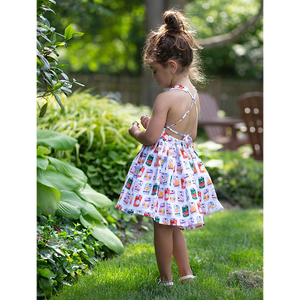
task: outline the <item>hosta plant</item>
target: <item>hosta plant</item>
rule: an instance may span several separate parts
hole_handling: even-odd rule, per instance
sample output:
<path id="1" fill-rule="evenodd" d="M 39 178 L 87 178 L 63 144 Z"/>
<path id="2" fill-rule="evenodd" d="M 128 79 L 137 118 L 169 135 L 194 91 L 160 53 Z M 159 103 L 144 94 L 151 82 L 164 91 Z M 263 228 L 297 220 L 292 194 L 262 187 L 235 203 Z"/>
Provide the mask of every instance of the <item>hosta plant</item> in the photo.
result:
<path id="1" fill-rule="evenodd" d="M 104 195 L 97 192 L 87 183 L 87 178 L 83 171 L 69 164 L 53 157 L 49 156 L 51 151 L 48 147 L 58 150 L 72 150 L 76 144 L 77 140 L 60 133 L 46 130 L 37 130 L 37 203 L 38 211 L 45 215 L 58 215 L 66 217 L 70 219 L 79 220 L 84 227 L 92 227 L 92 234 L 96 239 L 104 244 L 108 248 L 117 253 L 122 253 L 124 249 L 122 243 L 117 236 L 110 231 L 107 226 L 107 222 L 103 217 L 99 211 L 101 208 L 113 205 L 112 201 Z"/>

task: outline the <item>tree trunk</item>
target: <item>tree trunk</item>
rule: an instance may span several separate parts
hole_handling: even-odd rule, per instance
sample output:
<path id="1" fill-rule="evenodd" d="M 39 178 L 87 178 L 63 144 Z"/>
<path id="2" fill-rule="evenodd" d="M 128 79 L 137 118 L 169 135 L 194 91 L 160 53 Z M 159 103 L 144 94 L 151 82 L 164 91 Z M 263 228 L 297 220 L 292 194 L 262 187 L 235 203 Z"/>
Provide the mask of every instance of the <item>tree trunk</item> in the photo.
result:
<path id="1" fill-rule="evenodd" d="M 165 4 L 166 4 L 164 0 L 145 0 L 146 8 L 146 29 L 147 35 L 151 30 L 156 31 L 163 21 L 162 16 L 165 9 Z M 148 106 L 152 107 L 156 98 L 158 94 L 164 90 L 153 80 L 151 70 L 144 70 L 143 73 L 142 99 L 141 103 Z"/>
<path id="2" fill-rule="evenodd" d="M 151 30 L 156 31 L 163 22 L 162 16 L 165 10 L 172 8 L 183 9 L 184 5 L 187 0 L 145 0 L 146 8 L 146 29 L 147 35 Z M 142 101 L 140 102 L 143 104 L 152 107 L 156 98 L 159 93 L 163 92 L 163 88 L 158 85 L 152 77 L 152 72 L 149 70 L 144 70 L 143 73 Z"/>

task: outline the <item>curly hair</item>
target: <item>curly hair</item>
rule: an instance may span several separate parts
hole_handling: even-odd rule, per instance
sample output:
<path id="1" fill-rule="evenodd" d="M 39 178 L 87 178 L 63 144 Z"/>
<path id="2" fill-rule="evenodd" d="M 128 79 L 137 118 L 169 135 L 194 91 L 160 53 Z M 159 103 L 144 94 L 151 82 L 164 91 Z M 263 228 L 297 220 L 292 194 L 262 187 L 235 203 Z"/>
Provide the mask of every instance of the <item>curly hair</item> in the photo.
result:
<path id="1" fill-rule="evenodd" d="M 188 19 L 182 15 L 179 11 L 171 10 L 167 10 L 163 15 L 164 24 L 160 26 L 157 32 L 149 32 L 143 52 L 143 61 L 144 67 L 148 67 L 152 63 L 156 62 L 159 63 L 165 67 L 170 59 L 178 61 L 179 67 L 179 72 L 187 72 L 192 82 L 204 82 L 205 80 L 200 67 L 201 63 L 196 49 L 202 50 L 202 46 L 198 45 L 192 34 L 193 32 L 189 30 Z"/>

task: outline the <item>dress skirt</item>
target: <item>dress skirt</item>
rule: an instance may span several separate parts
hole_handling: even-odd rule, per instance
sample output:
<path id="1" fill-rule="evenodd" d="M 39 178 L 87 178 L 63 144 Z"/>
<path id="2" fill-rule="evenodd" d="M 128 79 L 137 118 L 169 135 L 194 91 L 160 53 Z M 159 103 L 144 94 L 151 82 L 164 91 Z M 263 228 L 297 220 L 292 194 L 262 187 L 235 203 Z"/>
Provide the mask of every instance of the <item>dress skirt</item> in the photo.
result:
<path id="1" fill-rule="evenodd" d="M 182 140 L 177 139 L 167 134 L 164 130 L 156 144 L 149 146 L 143 146 L 138 154 L 133 161 L 128 173 L 116 207 L 122 211 L 129 214 L 137 214 L 150 217 L 156 222 L 166 225 L 178 226 L 182 230 L 193 229 L 204 225 L 203 217 L 210 214 L 218 211 L 224 209 L 218 199 L 211 179 L 199 156 L 196 152 L 191 138 L 188 136 Z"/>

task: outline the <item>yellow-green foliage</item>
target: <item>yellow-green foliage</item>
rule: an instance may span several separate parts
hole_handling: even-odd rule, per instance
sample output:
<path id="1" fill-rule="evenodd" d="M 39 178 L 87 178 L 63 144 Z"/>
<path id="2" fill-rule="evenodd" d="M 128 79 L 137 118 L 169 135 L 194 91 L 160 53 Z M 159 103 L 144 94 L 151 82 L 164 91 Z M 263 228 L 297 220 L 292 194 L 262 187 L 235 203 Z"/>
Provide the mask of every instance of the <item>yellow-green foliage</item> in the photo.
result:
<path id="1" fill-rule="evenodd" d="M 150 110 L 147 106 L 141 107 L 137 107 L 131 104 L 121 104 L 114 100 L 97 96 L 93 96 L 87 93 L 75 93 L 70 98 L 62 97 L 62 101 L 65 109 L 63 113 L 58 105 L 52 100 L 45 116 L 38 119 L 38 129 L 48 129 L 63 133 L 79 140 L 73 152 L 63 151 L 54 151 L 55 156 L 73 163 L 87 174 L 89 183 L 97 190 L 113 199 L 117 198 L 132 160 L 138 152 L 141 146 L 136 140 L 129 135 L 128 129 L 132 122 L 139 119 L 142 114 L 146 114 L 150 115 Z"/>

